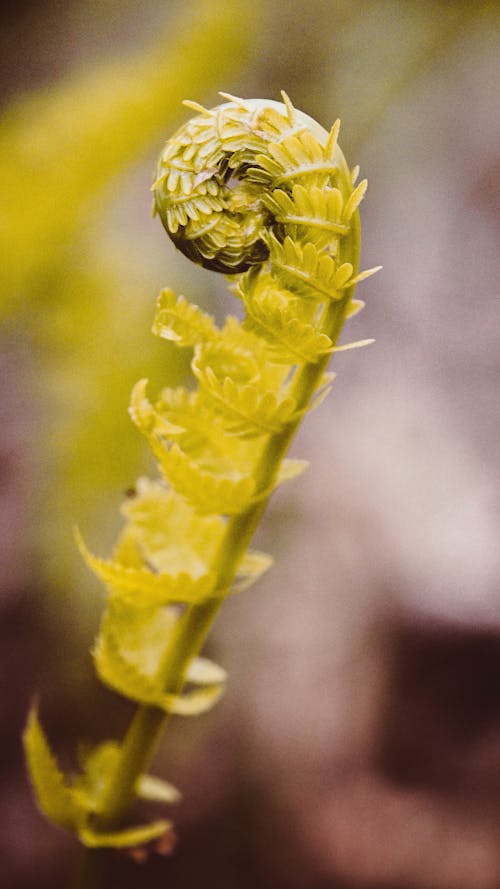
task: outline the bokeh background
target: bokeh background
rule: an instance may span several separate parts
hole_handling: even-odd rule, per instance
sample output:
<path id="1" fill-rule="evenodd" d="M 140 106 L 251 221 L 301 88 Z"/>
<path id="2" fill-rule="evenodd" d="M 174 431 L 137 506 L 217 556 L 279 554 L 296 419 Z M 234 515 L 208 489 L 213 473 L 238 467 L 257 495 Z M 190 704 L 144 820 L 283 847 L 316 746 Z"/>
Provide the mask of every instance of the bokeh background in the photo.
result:
<path id="1" fill-rule="evenodd" d="M 3 4 L 0 57 L 3 90 L 0 138 L 0 620 L 2 694 L 0 698 L 0 861 L 8 889 L 52 889 L 70 886 L 76 851 L 73 840 L 48 825 L 34 809 L 18 741 L 32 695 L 40 695 L 42 717 L 64 765 L 72 767 L 75 743 L 118 735 L 129 720 L 130 706 L 95 682 L 89 652 L 102 606 L 102 592 L 75 552 L 72 528 L 77 522 L 95 551 L 105 554 L 119 527 L 119 502 L 138 474 L 154 471 L 139 435 L 126 418 L 130 388 L 145 375 L 154 386 L 183 381 L 188 361 L 150 334 L 156 292 L 167 284 L 221 316 L 233 308 L 221 277 L 195 268 L 175 251 L 151 217 L 150 174 L 161 143 L 185 118 L 182 97 L 215 105 L 219 88 L 243 96 L 279 97 L 280 88 L 325 126 L 341 116 L 343 150 L 370 180 L 363 212 L 363 266 L 384 265 L 384 271 L 361 287 L 367 309 L 350 324 L 347 339 L 376 337 L 375 346 L 337 356 L 335 393 L 310 417 L 293 448 L 312 468 L 274 498 L 257 540 L 277 561 L 260 585 L 226 603 L 207 648 L 231 673 L 226 698 L 208 717 L 174 722 L 158 756 L 157 771 L 181 787 L 185 798 L 174 814 L 180 839 L 173 856 L 136 864 L 120 856 L 109 861 L 109 887 L 253 889 L 496 889 L 500 886 L 500 743 L 499 348 L 499 150 L 500 6 L 447 0 L 221 0 L 185 2 L 118 0 L 21 0 Z"/>

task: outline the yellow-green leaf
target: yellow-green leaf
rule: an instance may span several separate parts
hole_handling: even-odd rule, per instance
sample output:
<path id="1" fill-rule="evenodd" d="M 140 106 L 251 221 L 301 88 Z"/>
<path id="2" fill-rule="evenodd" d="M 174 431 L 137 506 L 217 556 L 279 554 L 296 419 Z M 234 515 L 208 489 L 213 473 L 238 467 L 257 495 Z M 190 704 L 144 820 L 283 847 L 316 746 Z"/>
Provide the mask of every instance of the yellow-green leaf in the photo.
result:
<path id="1" fill-rule="evenodd" d="M 189 501 L 200 514 L 210 514 L 229 515 L 238 513 L 250 502 L 255 488 L 255 483 L 252 477 L 245 477 L 235 473 L 233 477 L 215 474 L 203 468 L 186 454 L 175 444 L 168 448 L 162 446 L 158 443 L 154 448 L 154 452 L 158 459 L 162 472 L 173 487 Z"/>
<path id="2" fill-rule="evenodd" d="M 130 568 L 114 561 L 97 558 L 90 553 L 77 531 L 77 543 L 84 559 L 97 576 L 110 588 L 112 592 L 132 604 L 142 607 L 157 607 L 174 602 L 198 603 L 204 600 L 214 585 L 214 578 L 211 571 L 195 579 L 184 572 L 174 576 L 164 573 L 155 574 L 145 568 Z"/>
<path id="3" fill-rule="evenodd" d="M 79 830 L 78 835 L 82 844 L 89 848 L 128 848 L 143 845 L 159 838 L 172 829 L 172 823 L 165 820 L 159 820 L 149 824 L 111 832 L 101 832 L 87 825 Z"/>
<path id="4" fill-rule="evenodd" d="M 175 786 L 168 782 L 155 776 L 149 775 L 142 775 L 136 783 L 136 793 L 142 799 L 154 802 L 168 804 L 174 804 L 181 800 L 181 793 Z"/>
<path id="5" fill-rule="evenodd" d="M 216 338 L 218 331 L 212 318 L 182 296 L 177 297 L 171 289 L 167 288 L 162 290 L 158 299 L 156 316 L 153 328 L 153 332 L 166 339 L 175 341 L 179 346 L 193 346 L 199 343 L 212 340 Z"/>
<path id="6" fill-rule="evenodd" d="M 39 721 L 36 709 L 30 711 L 23 738 L 29 773 L 38 804 L 42 812 L 51 820 L 62 827 L 71 830 L 75 830 L 85 816 L 85 812 L 79 804 L 71 787 L 58 765 Z"/>
<path id="7" fill-rule="evenodd" d="M 137 702 L 160 708 L 169 713 L 186 716 L 198 715 L 208 711 L 218 700 L 223 692 L 223 686 L 219 683 L 189 690 L 181 695 L 165 692 L 158 680 L 145 672 L 135 663 L 128 660 L 123 654 L 118 640 L 110 632 L 105 635 L 101 635 L 94 651 L 97 672 L 103 682 L 126 697 Z"/>
<path id="8" fill-rule="evenodd" d="M 190 664 L 186 676 L 187 681 L 197 685 L 212 685 L 221 684 L 225 682 L 227 678 L 227 673 L 223 668 L 206 658 L 201 656 L 193 659 Z"/>
<path id="9" fill-rule="evenodd" d="M 75 796 L 88 813 L 96 814 L 102 811 L 102 801 L 105 796 L 109 780 L 117 764 L 121 752 L 119 743 L 114 741 L 106 741 L 88 750 L 84 748 L 80 753 L 82 772 L 74 778 L 73 788 Z"/>
<path id="10" fill-rule="evenodd" d="M 301 475 L 309 467 L 309 461 L 293 458 L 286 459 L 282 462 L 278 476 L 277 484 L 293 479 Z"/>
<path id="11" fill-rule="evenodd" d="M 260 551 L 248 550 L 242 560 L 238 569 L 236 579 L 232 587 L 232 592 L 240 592 L 247 589 L 261 577 L 269 568 L 273 563 L 273 558 L 269 555 Z"/>
<path id="12" fill-rule="evenodd" d="M 214 685 L 190 690 L 181 695 L 169 695 L 165 697 L 164 709 L 175 715 L 184 716 L 194 716 L 203 714 L 209 711 L 218 702 L 224 691 L 223 686 L 219 685 Z"/>

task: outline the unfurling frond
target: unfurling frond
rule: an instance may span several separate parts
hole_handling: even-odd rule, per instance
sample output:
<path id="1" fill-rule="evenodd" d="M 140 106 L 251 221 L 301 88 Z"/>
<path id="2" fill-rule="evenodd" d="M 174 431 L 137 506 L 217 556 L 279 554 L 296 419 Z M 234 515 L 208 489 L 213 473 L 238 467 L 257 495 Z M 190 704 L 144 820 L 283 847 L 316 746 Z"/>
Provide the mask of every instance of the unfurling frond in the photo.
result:
<path id="1" fill-rule="evenodd" d="M 281 102 L 242 99 L 223 93 L 226 102 L 211 110 L 189 102 L 195 116 L 168 141 L 160 156 L 153 188 L 155 209 L 173 242 L 186 256 L 205 267 L 231 276 L 230 287 L 245 309 L 244 319 L 228 316 L 222 326 L 198 306 L 167 288 L 160 293 L 153 330 L 161 337 L 192 350 L 190 388 L 164 389 L 151 401 L 144 378 L 133 389 L 129 415 L 147 441 L 160 470 L 159 480 L 138 479 L 121 508 L 125 523 L 110 559 L 96 557 L 76 535 L 83 558 L 107 589 L 107 606 L 93 651 L 96 670 L 105 685 L 141 706 L 122 744 L 106 741 L 84 756 L 82 772 L 70 783 L 60 771 L 34 713 L 24 736 L 28 759 L 40 807 L 57 823 L 74 831 L 86 846 L 120 846 L 151 841 L 170 830 L 169 821 L 114 832 L 133 795 L 163 803 L 176 802 L 177 789 L 146 774 L 151 752 L 167 714 L 192 716 L 208 711 L 223 694 L 226 671 L 200 654 L 206 635 L 225 597 L 249 587 L 271 566 L 270 556 L 247 549 L 270 496 L 277 486 L 303 472 L 308 462 L 285 457 L 301 419 L 327 395 L 333 375 L 326 371 L 331 354 L 364 345 L 369 340 L 337 345 L 344 322 L 364 306 L 354 298 L 354 287 L 378 269 L 359 272 L 359 206 L 366 189 L 366 180 L 355 187 L 355 177 L 338 144 L 339 122 L 328 132 L 296 108 L 285 93 Z"/>

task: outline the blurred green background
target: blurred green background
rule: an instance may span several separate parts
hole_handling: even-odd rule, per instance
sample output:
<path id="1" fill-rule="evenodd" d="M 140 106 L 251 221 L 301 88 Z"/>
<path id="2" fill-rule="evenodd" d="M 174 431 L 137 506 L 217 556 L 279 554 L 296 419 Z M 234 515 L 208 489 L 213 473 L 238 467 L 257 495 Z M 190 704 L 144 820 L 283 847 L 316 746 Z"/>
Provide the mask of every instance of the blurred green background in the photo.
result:
<path id="1" fill-rule="evenodd" d="M 175 251 L 151 216 L 150 175 L 161 144 L 186 117 L 183 97 L 215 105 L 219 88 L 237 95 L 279 98 L 280 88 L 324 126 L 341 117 L 341 143 L 351 165 L 359 163 L 371 186 L 363 209 L 363 267 L 383 263 L 384 271 L 359 290 L 367 309 L 353 321 L 345 339 L 375 336 L 376 346 L 337 357 L 335 393 L 306 425 L 294 450 L 313 463 L 307 475 L 278 494 L 259 533 L 259 545 L 275 555 L 277 565 L 256 591 L 228 603 L 209 643 L 231 674 L 227 698 L 210 716 L 173 726 L 157 767 L 184 790 L 178 852 L 169 860 L 154 858 L 140 868 L 118 858 L 109 885 L 136 886 L 301 889 L 494 889 L 500 884 L 499 824 L 500 706 L 500 625 L 498 519 L 499 358 L 498 233 L 500 9 L 497 3 L 297 0 L 161 2 L 28 0 L 4 4 L 0 59 L 3 89 L 0 137 L 0 595 L 4 688 L 0 713 L 2 776 L 0 848 L 9 889 L 68 886 L 74 844 L 39 818 L 26 785 L 18 739 L 31 695 L 41 693 L 43 717 L 66 765 L 77 739 L 115 736 L 126 724 L 129 706 L 95 684 L 89 653 L 103 594 L 76 554 L 72 529 L 77 523 L 96 552 L 106 554 L 119 526 L 117 507 L 138 474 L 155 470 L 126 413 L 130 389 L 144 375 L 156 386 L 180 382 L 188 370 L 186 358 L 150 334 L 157 291 L 167 284 L 220 316 L 234 309 L 222 277 L 195 268 Z"/>

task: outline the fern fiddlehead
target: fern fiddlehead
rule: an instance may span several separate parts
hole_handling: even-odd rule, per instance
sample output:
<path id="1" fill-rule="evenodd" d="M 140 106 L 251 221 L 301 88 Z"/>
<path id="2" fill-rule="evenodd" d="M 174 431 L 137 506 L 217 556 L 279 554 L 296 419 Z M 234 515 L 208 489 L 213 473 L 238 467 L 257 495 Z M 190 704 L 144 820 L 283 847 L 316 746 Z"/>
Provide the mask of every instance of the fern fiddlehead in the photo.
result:
<path id="1" fill-rule="evenodd" d="M 155 210 L 176 246 L 196 263 L 229 276 L 231 289 L 245 306 L 243 323 L 230 316 L 222 328 L 194 304 L 166 289 L 159 296 L 154 332 L 194 351 L 192 365 L 196 389 L 164 389 L 152 403 L 144 379 L 133 390 L 130 417 L 146 437 L 161 470 L 158 482 L 141 479 L 122 509 L 126 523 L 111 560 L 93 557 L 80 539 L 83 556 L 108 589 L 108 605 L 94 651 L 96 669 L 103 682 L 140 705 L 123 742 L 102 743 L 89 756 L 78 779 L 69 786 L 59 772 L 34 713 L 25 737 L 33 781 L 42 807 L 56 822 L 74 830 L 86 845 L 132 845 L 156 838 L 167 828 L 164 821 L 126 832 L 115 829 L 135 795 L 172 802 L 176 791 L 145 774 L 168 714 L 193 715 L 209 709 L 222 693 L 225 671 L 198 654 L 225 596 L 254 582 L 270 566 L 270 557 L 247 548 L 275 485 L 303 471 L 304 462 L 284 458 L 303 415 L 323 397 L 328 387 L 327 363 L 336 346 L 344 321 L 363 306 L 353 297 L 356 284 L 377 270 L 359 273 L 359 206 L 367 183 L 355 184 L 356 172 L 351 171 L 338 145 L 338 121 L 328 133 L 283 96 L 283 102 L 238 99 L 222 93 L 225 103 L 211 110 L 187 103 L 197 114 L 168 141 L 160 156 L 153 189 Z"/>

